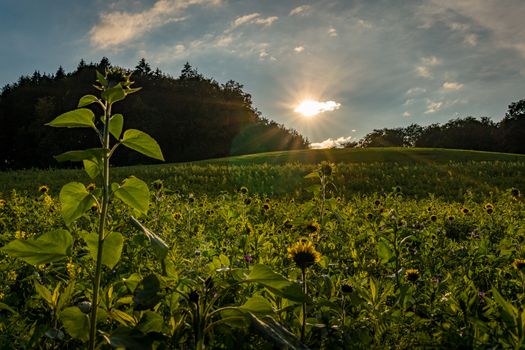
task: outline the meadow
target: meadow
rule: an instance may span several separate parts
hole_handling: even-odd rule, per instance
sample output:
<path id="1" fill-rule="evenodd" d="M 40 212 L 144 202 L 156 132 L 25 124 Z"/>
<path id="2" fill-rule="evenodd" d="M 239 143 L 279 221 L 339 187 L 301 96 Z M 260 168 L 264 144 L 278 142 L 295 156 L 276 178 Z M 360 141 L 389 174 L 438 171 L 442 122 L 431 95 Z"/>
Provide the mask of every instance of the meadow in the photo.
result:
<path id="1" fill-rule="evenodd" d="M 523 156 L 481 152 L 424 149 L 373 149 L 365 150 L 297 151 L 244 156 L 192 163 L 141 166 L 111 169 L 115 182 L 131 174 L 144 179 L 150 190 L 147 216 L 113 198 L 108 215 L 108 230 L 98 315 L 98 348 L 156 349 L 219 348 L 251 349 L 488 348 L 523 348 L 525 344 L 525 313 L 522 308 L 525 297 L 525 204 L 523 200 L 525 161 Z M 73 222 L 64 223 L 59 195 L 60 187 L 71 180 L 81 182 L 91 191 L 98 191 L 101 186 L 76 169 L 57 170 L 27 170 L 0 173 L 0 281 L 0 348 L 74 349 L 83 347 L 88 338 L 96 239 L 89 235 L 96 230 L 98 209 L 95 205 Z M 56 238 L 63 229 L 69 230 L 72 239 L 51 263 L 37 254 L 48 232 L 55 232 Z M 14 243 L 31 244 L 34 250 L 29 258 L 4 247 Z"/>

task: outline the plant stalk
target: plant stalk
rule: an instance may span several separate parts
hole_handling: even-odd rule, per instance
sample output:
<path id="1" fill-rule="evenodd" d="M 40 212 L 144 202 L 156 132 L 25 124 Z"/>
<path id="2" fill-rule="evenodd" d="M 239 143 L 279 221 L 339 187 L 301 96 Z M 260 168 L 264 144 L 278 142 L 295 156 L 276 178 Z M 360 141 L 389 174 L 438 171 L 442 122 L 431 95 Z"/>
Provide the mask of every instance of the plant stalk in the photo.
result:
<path id="1" fill-rule="evenodd" d="M 99 292 L 102 274 L 102 258 L 104 238 L 104 234 L 109 202 L 109 154 L 110 148 L 109 125 L 109 121 L 111 114 L 111 107 L 106 104 L 105 113 L 105 120 L 103 138 L 103 147 L 104 151 L 103 162 L 103 197 L 98 230 L 98 248 L 97 252 L 95 276 L 93 283 L 93 291 L 92 308 L 90 318 L 89 342 L 88 349 L 90 350 L 94 350 L 96 343 L 96 330 Z"/>
<path id="2" fill-rule="evenodd" d="M 301 327 L 300 342 L 304 342 L 305 329 L 306 323 L 306 302 L 305 300 L 302 304 L 302 322 Z M 306 298 L 307 289 L 306 280 L 306 268 L 302 268 L 301 270 L 302 274 L 303 288 L 303 293 Z"/>

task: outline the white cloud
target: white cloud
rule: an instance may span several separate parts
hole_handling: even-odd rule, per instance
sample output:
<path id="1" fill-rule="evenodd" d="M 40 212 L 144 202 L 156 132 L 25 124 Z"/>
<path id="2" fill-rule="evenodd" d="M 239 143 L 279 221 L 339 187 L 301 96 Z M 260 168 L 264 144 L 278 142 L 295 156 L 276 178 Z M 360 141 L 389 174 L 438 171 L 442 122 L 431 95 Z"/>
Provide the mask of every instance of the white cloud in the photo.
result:
<path id="1" fill-rule="evenodd" d="M 230 45 L 233 41 L 233 37 L 230 35 L 222 35 L 218 37 L 217 36 L 214 47 L 226 47 Z"/>
<path id="2" fill-rule="evenodd" d="M 331 27 L 330 29 L 329 27 L 328 34 L 331 37 L 337 37 L 338 35 L 337 30 L 335 28 Z"/>
<path id="3" fill-rule="evenodd" d="M 423 113 L 427 114 L 434 113 L 440 110 L 443 106 L 443 102 L 439 101 L 432 101 L 428 100 L 427 103 L 427 108 L 425 112 Z"/>
<path id="4" fill-rule="evenodd" d="M 266 26 L 270 26 L 279 18 L 276 16 L 270 16 L 272 17 L 262 18 L 258 18 L 254 20 L 254 23 L 257 24 Z"/>
<path id="5" fill-rule="evenodd" d="M 311 7 L 312 6 L 306 5 L 301 5 L 303 6 L 299 6 L 291 10 L 289 14 L 290 16 L 297 15 L 303 15 L 309 11 Z"/>
<path id="6" fill-rule="evenodd" d="M 429 66 L 435 66 L 441 64 L 442 62 L 441 60 L 434 56 L 428 56 L 430 57 L 425 57 L 421 58 L 422 61 L 424 65 Z"/>
<path id="7" fill-rule="evenodd" d="M 467 34 L 464 39 L 464 43 L 472 47 L 477 46 L 477 42 L 478 38 L 476 34 Z"/>
<path id="8" fill-rule="evenodd" d="M 411 88 L 405 92 L 406 96 L 412 97 L 420 95 L 426 93 L 427 90 L 425 88 L 417 87 L 413 87 L 415 88 Z"/>
<path id="9" fill-rule="evenodd" d="M 276 16 L 272 16 L 265 18 L 260 18 L 261 14 L 256 12 L 250 14 L 238 17 L 233 21 L 231 25 L 229 30 L 231 30 L 243 25 L 248 24 L 256 24 L 266 26 L 270 26 L 279 18 Z"/>
<path id="10" fill-rule="evenodd" d="M 339 148 L 343 148 L 345 144 L 351 141 L 352 137 L 353 136 L 349 136 L 347 137 L 340 137 L 336 139 L 329 138 L 321 142 L 317 143 L 312 143 L 309 148 L 316 149 Z M 351 130 L 354 131 L 356 130 Z"/>
<path id="11" fill-rule="evenodd" d="M 407 118 L 411 116 L 411 113 L 406 111 L 402 114 L 404 116 L 402 117 L 407 117 Z"/>
<path id="12" fill-rule="evenodd" d="M 373 27 L 372 23 L 368 21 L 366 21 L 362 19 L 358 19 L 357 23 L 358 27 L 365 29 L 369 29 Z"/>
<path id="13" fill-rule="evenodd" d="M 186 19 L 182 14 L 185 9 L 192 5 L 218 4 L 221 1 L 215 0 L 159 0 L 154 3 L 152 7 L 141 12 L 133 13 L 118 11 L 99 14 L 99 22 L 93 26 L 89 32 L 90 41 L 92 46 L 97 48 L 104 49 L 110 47 L 115 47 L 129 42 L 140 37 L 146 33 L 168 23 L 180 21 Z"/>
<path id="14" fill-rule="evenodd" d="M 418 66 L 417 68 L 416 66 L 416 71 L 417 75 L 422 76 L 420 77 L 431 78 L 432 76 L 432 75 L 430 71 L 427 67 L 423 66 Z"/>
<path id="15" fill-rule="evenodd" d="M 234 20 L 232 24 L 232 28 L 236 28 L 244 24 L 249 23 L 255 19 L 256 18 L 260 16 L 260 13 L 252 13 L 250 14 L 238 17 Z"/>
<path id="16" fill-rule="evenodd" d="M 299 47 L 295 47 L 294 50 L 295 52 L 300 53 L 304 51 L 306 49 L 302 46 L 297 46 Z"/>
<path id="17" fill-rule="evenodd" d="M 444 82 L 443 85 L 443 89 L 448 90 L 457 90 L 461 89 L 464 85 L 462 83 L 454 82 Z"/>
<path id="18" fill-rule="evenodd" d="M 500 47 L 507 48 L 511 48 L 515 50 L 525 57 L 525 43 L 523 39 L 525 36 L 525 28 L 523 25 L 523 13 L 525 13 L 525 1 L 519 0 L 485 0 L 481 1 L 477 0 L 428 0 L 420 9 L 420 13 L 424 16 L 426 21 L 433 25 L 436 20 L 431 20 L 431 17 L 436 18 L 443 22 L 453 22 L 450 13 L 455 14 L 455 18 L 460 16 L 467 20 L 474 26 L 488 30 L 493 38 L 493 43 Z M 465 43 L 469 45 L 477 44 L 477 37 L 465 37 Z"/>
<path id="19" fill-rule="evenodd" d="M 305 100 L 300 103 L 294 110 L 295 112 L 300 113 L 306 116 L 312 116 L 329 111 L 333 111 L 340 108 L 341 104 L 334 101 L 324 101 Z"/>

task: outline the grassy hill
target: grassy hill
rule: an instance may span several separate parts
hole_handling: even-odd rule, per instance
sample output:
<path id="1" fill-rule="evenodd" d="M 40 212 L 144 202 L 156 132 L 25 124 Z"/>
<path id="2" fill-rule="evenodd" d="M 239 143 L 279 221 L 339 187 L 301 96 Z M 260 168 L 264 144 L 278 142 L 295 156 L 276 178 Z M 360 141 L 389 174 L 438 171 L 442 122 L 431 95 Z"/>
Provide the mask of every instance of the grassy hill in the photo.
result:
<path id="1" fill-rule="evenodd" d="M 305 164 L 316 164 L 322 161 L 353 163 L 391 162 L 406 163 L 432 163 L 436 162 L 440 163 L 472 161 L 525 161 L 525 155 L 478 151 L 445 149 L 421 148 L 403 148 L 392 147 L 388 148 L 364 148 L 342 149 L 316 149 L 270 152 L 206 160 L 193 163 L 198 164 L 260 164 L 264 163 L 273 164 L 298 163 Z"/>
<path id="2" fill-rule="evenodd" d="M 270 195 L 302 196 L 307 185 L 303 178 L 308 173 L 321 161 L 326 160 L 339 164 L 335 183 L 342 194 L 382 192 L 391 190 L 393 186 L 402 186 L 409 195 L 425 196 L 429 193 L 450 198 L 460 198 L 466 190 L 485 194 L 501 191 L 514 187 L 525 189 L 525 155 L 460 150 L 389 148 L 359 149 L 308 150 L 262 153 L 185 163 L 120 167 L 112 169 L 112 182 L 118 182 L 130 175 L 134 175 L 149 183 L 158 179 L 163 180 L 167 188 L 196 193 L 212 195 L 225 191 L 231 192 L 245 185 L 250 187 L 251 192 Z M 72 181 L 87 183 L 92 182 L 82 169 L 62 169 L 34 170 L 0 172 L 0 195 L 15 190 L 38 194 L 34 191 L 42 184 L 50 185 L 52 194 L 57 194 L 63 184 Z"/>

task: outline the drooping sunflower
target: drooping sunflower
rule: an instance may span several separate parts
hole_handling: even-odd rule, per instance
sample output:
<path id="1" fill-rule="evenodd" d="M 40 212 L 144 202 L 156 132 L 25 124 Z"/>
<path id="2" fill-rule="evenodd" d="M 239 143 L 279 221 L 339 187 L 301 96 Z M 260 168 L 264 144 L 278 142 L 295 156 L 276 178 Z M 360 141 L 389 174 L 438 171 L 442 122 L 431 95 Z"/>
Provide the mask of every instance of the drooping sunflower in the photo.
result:
<path id="1" fill-rule="evenodd" d="M 420 274 L 418 269 L 414 269 L 410 268 L 412 269 L 407 269 L 405 272 L 405 278 L 411 282 L 413 282 L 417 281 L 418 278 L 419 280 Z"/>
<path id="2" fill-rule="evenodd" d="M 525 273 L 525 259 L 515 259 L 512 264 L 512 266 L 516 269 L 520 271 L 524 271 Z"/>
<path id="3" fill-rule="evenodd" d="M 303 270 L 312 265 L 319 262 L 322 255 L 316 250 L 311 241 L 307 239 L 301 239 L 293 245 L 287 249 L 289 258 L 290 258 L 295 262 L 297 266 Z"/>
<path id="4" fill-rule="evenodd" d="M 44 193 L 43 194 L 48 192 L 49 191 L 49 187 L 46 185 L 42 185 L 40 186 L 39 186 L 38 190 L 40 193 Z"/>
<path id="5" fill-rule="evenodd" d="M 86 186 L 87 191 L 91 192 L 95 190 L 96 189 L 96 185 L 95 183 L 91 183 Z"/>

